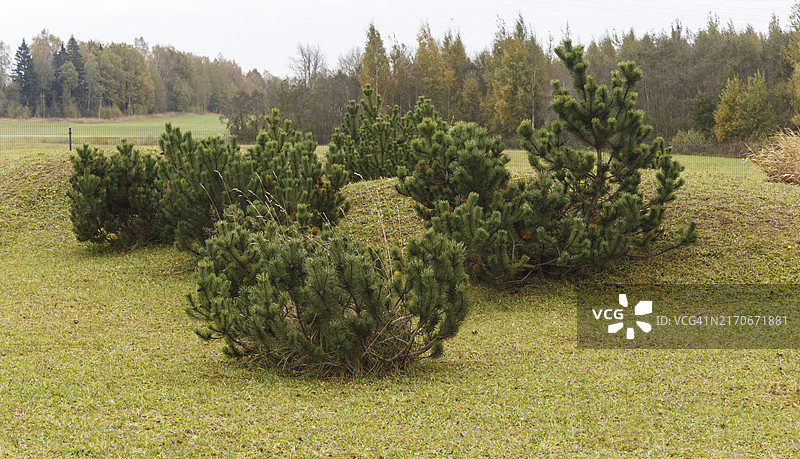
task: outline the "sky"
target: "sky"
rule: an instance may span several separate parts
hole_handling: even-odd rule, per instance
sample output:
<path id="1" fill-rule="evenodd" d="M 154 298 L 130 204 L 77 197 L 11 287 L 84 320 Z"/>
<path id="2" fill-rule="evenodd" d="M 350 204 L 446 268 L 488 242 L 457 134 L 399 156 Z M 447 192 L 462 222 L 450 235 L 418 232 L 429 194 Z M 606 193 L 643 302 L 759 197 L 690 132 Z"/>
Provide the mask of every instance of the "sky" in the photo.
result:
<path id="1" fill-rule="evenodd" d="M 32 0 L 25 2 L 7 2 L 0 17 L 0 38 L 9 48 L 11 57 L 23 39 L 28 41 L 44 29 L 65 41 L 73 34 L 78 41 L 121 42 L 133 44 L 136 37 L 143 37 L 149 45 L 173 45 L 176 49 L 213 59 L 220 56 L 237 62 L 245 72 L 253 68 L 282 77 L 290 74 L 290 59 L 297 55 L 298 44 L 318 45 L 325 55 L 329 67 L 335 68 L 339 57 L 358 45 L 363 48 L 369 23 L 373 22 L 383 38 L 387 51 L 395 41 L 415 50 L 417 33 L 424 22 L 428 23 L 435 38 L 441 38 L 449 30 L 460 33 L 468 53 L 474 55 L 490 47 L 500 22 L 512 27 L 520 13 L 542 43 L 561 41 L 568 29 L 573 40 L 584 43 L 614 32 L 624 33 L 633 28 L 639 37 L 646 32 L 669 31 L 676 18 L 689 32 L 705 28 L 710 14 L 716 16 L 722 25 L 732 22 L 738 30 L 751 24 L 757 31 L 766 32 L 773 13 L 778 17 L 783 28 L 787 29 L 793 1 L 701 0 L 648 1 L 644 0 L 458 0 L 407 0 L 403 2 L 370 0 L 284 0 L 279 2 L 250 0 L 209 1 L 205 0 L 93 0 L 87 1 Z"/>

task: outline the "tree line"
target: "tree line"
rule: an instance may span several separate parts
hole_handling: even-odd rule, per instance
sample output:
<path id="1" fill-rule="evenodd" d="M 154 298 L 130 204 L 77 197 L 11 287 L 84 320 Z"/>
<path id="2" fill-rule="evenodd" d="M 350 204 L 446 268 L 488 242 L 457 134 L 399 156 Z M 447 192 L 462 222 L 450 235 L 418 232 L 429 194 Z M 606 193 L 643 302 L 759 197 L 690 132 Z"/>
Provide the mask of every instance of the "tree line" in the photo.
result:
<path id="1" fill-rule="evenodd" d="M 136 39 L 134 45 L 120 43 L 78 42 L 73 35 L 65 42 L 44 30 L 28 42 L 24 38 L 11 59 L 7 44 L 0 43 L 0 114 L 9 117 L 99 117 L 106 118 L 167 112 L 221 112 L 240 88 L 245 85 L 245 79 L 238 65 L 221 57 L 214 60 L 179 51 L 170 46 L 149 46 L 142 38 Z"/>
<path id="2" fill-rule="evenodd" d="M 0 117 L 104 117 L 171 112 L 218 112 L 228 123 L 231 132 L 244 140 L 253 138 L 273 108 L 278 108 L 302 130 L 314 132 L 318 142 L 327 142 L 333 130 L 342 124 L 348 101 L 358 99 L 367 83 L 382 96 L 385 111 L 396 105 L 401 114 L 412 109 L 420 95 L 430 99 L 446 121 L 472 121 L 487 127 L 490 133 L 512 138 L 520 120 L 529 119 L 536 129 L 552 119 L 550 81 L 568 79 L 567 70 L 553 53 L 552 39 L 543 42 L 521 16 L 511 25 L 500 23 L 490 46 L 473 55 L 467 52 L 459 32 L 450 31 L 436 38 L 426 23 L 420 27 L 415 44 L 386 44 L 373 23 L 367 29 L 365 43 L 340 56 L 332 65 L 318 45 L 300 44 L 290 61 L 291 75 L 283 78 L 254 69 L 244 73 L 237 63 L 220 56 L 212 60 L 163 45 L 149 46 L 141 37 L 132 44 L 80 42 L 71 36 L 66 43 L 44 30 L 28 42 L 23 40 L 12 57 L 8 46 L 0 41 Z M 703 29 L 692 33 L 677 21 L 666 31 L 637 35 L 633 29 L 624 33 L 609 33 L 585 46 L 590 75 L 605 84 L 620 61 L 635 61 L 645 74 L 640 86 L 638 104 L 646 113 L 656 135 L 702 141 L 757 140 L 779 129 L 800 123 L 800 5 L 796 4 L 786 28 L 774 16 L 767 32 L 759 33 L 751 26 L 740 30 L 711 16 Z"/>

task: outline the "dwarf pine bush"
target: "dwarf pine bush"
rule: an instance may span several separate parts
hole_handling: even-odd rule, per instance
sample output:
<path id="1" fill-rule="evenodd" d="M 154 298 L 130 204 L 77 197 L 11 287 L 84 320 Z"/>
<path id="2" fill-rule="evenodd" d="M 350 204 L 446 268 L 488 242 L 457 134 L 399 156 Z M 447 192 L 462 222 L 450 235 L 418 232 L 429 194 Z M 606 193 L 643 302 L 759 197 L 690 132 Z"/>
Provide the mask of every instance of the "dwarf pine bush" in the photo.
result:
<path id="1" fill-rule="evenodd" d="M 423 118 L 428 118 L 444 129 L 447 125 L 438 115 L 430 101 L 421 97 L 413 109 L 400 118 L 397 105 L 389 114 L 381 113 L 382 97 L 368 84 L 363 91 L 363 96 L 360 102 L 351 101 L 347 106 L 343 123 L 332 135 L 328 153 L 328 164 L 343 166 L 347 172 L 349 180 L 371 180 L 379 178 L 396 176 L 399 168 L 413 169 L 417 160 L 410 143 L 418 136 L 417 127 Z"/>
<path id="2" fill-rule="evenodd" d="M 195 140 L 190 132 L 184 132 L 167 124 L 164 132 L 158 142 L 164 156 L 164 163 L 159 167 L 156 185 L 160 193 L 160 208 L 166 220 L 170 222 L 172 234 L 179 248 L 192 249 L 197 242 L 205 240 L 210 234 L 216 221 L 220 220 L 226 207 L 233 205 L 244 208 L 248 198 L 245 193 L 254 183 L 254 163 L 242 155 L 234 137 L 227 141 L 219 137 Z"/>
<path id="3" fill-rule="evenodd" d="M 564 274 L 605 267 L 610 262 L 639 250 L 651 254 L 645 249 L 659 235 L 666 204 L 675 199 L 675 193 L 684 182 L 680 177 L 682 167 L 672 159 L 661 138 L 645 142 L 653 128 L 643 123 L 643 111 L 635 109 L 636 95 L 633 88 L 643 75 L 633 62 L 622 63 L 613 75 L 611 88 L 597 84 L 595 78 L 586 74 L 587 64 L 583 59 L 583 48 L 567 40 L 555 50 L 571 74 L 574 95 L 557 81 L 553 83 L 553 100 L 550 106 L 560 118 L 547 128 L 535 131 L 528 119 L 521 123 L 517 131 L 536 176 L 530 179 L 510 181 L 499 168 L 507 162 L 500 154 L 503 146 L 487 139 L 479 129 L 463 130 L 461 141 L 453 140 L 457 134 L 420 124 L 421 139 L 417 144 L 423 152 L 414 173 L 401 175 L 398 191 L 417 200 L 432 229 L 463 243 L 467 252 L 467 261 L 473 274 L 494 282 L 520 282 L 535 274 Z M 640 190 L 642 170 L 656 169 L 656 191 L 648 197 Z M 691 242 L 697 238 L 695 225 L 680 230 L 678 241 L 660 252 Z M 441 157 L 431 171 L 432 157 Z"/>
<path id="4" fill-rule="evenodd" d="M 255 171 L 255 180 L 249 189 L 253 191 L 252 198 L 267 203 L 272 209 L 273 214 L 283 225 L 298 221 L 302 226 L 318 227 L 335 225 L 349 208 L 349 204 L 339 190 L 347 183 L 346 170 L 340 165 L 331 165 L 325 168 L 316 153 L 316 145 L 310 133 L 303 134 L 293 129 L 291 121 L 282 119 L 278 111 L 273 109 L 272 114 L 265 118 L 266 128 L 258 136 L 254 146 L 248 149 L 245 157 L 253 161 Z"/>
<path id="5" fill-rule="evenodd" d="M 228 218 L 217 223 L 214 234 L 207 240 L 196 272 L 197 292 L 189 296 L 188 314 L 203 323 L 196 333 L 205 340 L 224 340 L 224 353 L 233 356 L 252 356 L 287 370 L 325 375 L 348 375 L 389 372 L 402 369 L 418 359 L 441 356 L 444 341 L 456 333 L 467 312 L 466 290 L 468 281 L 464 268 L 463 250 L 459 244 L 432 232 L 408 242 L 404 255 L 395 249 L 390 260 L 334 231 L 322 230 L 316 234 L 299 232 L 276 224 L 262 204 L 255 204 L 246 217 L 239 209 L 232 208 Z"/>
<path id="6" fill-rule="evenodd" d="M 267 128 L 260 133 L 254 146 L 242 152 L 234 137 L 227 140 L 215 136 L 196 141 L 191 134 L 167 124 L 159 142 L 162 154 L 144 155 L 123 139 L 115 153 L 108 156 L 87 146 L 80 148 L 72 159 L 74 172 L 70 180 L 71 217 L 78 240 L 95 242 L 174 241 L 179 248 L 198 251 L 230 205 L 244 210 L 256 201 L 264 203 L 278 222 L 284 225 L 297 225 L 309 229 L 335 225 L 350 206 L 339 190 L 347 181 L 344 167 L 335 165 L 325 167 L 316 155 L 316 145 L 310 134 L 298 133 L 276 110 L 263 119 Z"/>
<path id="7" fill-rule="evenodd" d="M 70 216 L 76 238 L 80 241 L 126 245 L 162 240 L 164 227 L 158 211 L 158 193 L 154 184 L 158 158 L 135 149 L 133 144 L 123 139 L 113 152 L 107 155 L 95 148 L 84 145 L 76 149 L 76 154 L 71 157 L 73 172 L 69 180 L 71 188 L 67 194 L 70 202 Z"/>
<path id="8" fill-rule="evenodd" d="M 168 125 L 159 143 L 166 159 L 159 172 L 156 184 L 161 193 L 160 205 L 165 218 L 174 224 L 174 236 L 179 247 L 197 249 L 213 230 L 215 223 L 222 219 L 225 209 L 230 205 L 244 210 L 255 201 L 265 202 L 278 222 L 288 225 L 294 223 L 312 227 L 335 224 L 349 206 L 339 189 L 346 183 L 344 168 L 338 166 L 324 167 L 315 153 L 316 145 L 310 134 L 303 134 L 294 130 L 290 121 L 282 119 L 275 109 L 266 119 L 267 129 L 260 133 L 254 146 L 242 152 L 233 137 L 226 141 L 216 136 L 196 142 L 192 136 Z"/>
<path id="9" fill-rule="evenodd" d="M 493 137 L 488 135 L 486 130 L 473 123 L 458 123 L 450 128 L 426 117 L 418 125 L 418 136 L 411 144 L 417 158 L 416 167 L 410 172 L 405 168 L 399 168 L 397 190 L 403 195 L 412 197 L 417 203 L 416 210 L 423 219 L 430 220 L 436 202 L 444 201 L 451 209 L 465 202 L 470 193 L 476 193 L 479 205 L 487 206 L 493 198 L 495 192 L 504 188 L 511 177 L 505 166 L 510 159 L 503 152 L 505 147 L 499 136 Z"/>

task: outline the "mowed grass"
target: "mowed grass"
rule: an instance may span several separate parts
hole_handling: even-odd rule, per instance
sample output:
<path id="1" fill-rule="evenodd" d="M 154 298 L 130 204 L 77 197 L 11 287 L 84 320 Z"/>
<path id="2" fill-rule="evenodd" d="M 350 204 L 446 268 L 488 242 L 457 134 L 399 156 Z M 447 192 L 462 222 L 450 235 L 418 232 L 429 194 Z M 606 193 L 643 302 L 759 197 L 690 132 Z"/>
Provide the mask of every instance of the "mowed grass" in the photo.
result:
<path id="1" fill-rule="evenodd" d="M 0 456 L 270 456 L 577 457 L 716 457 L 795 456 L 800 454 L 800 355 L 797 350 L 577 350 L 573 285 L 565 281 L 540 281 L 517 291 L 472 286 L 473 307 L 457 338 L 447 343 L 444 358 L 420 364 L 405 374 L 382 378 L 326 379 L 281 376 L 279 371 L 224 357 L 217 346 L 200 343 L 185 312 L 183 295 L 194 290 L 189 257 L 166 246 L 114 252 L 77 243 L 71 233 L 64 195 L 69 165 L 62 153 L 0 161 Z M 690 219 L 697 220 L 702 236 L 696 245 L 650 260 L 623 262 L 582 282 L 725 282 L 800 283 L 800 187 L 767 183 L 756 172 L 736 173 L 737 164 L 712 161 L 713 167 L 687 165 L 686 184 L 665 226 L 668 233 Z M 398 242 L 422 229 L 410 202 L 397 196 L 390 180 L 346 187 L 354 207 L 341 228 L 376 245 Z"/>
<path id="2" fill-rule="evenodd" d="M 116 145 L 120 138 L 127 138 L 137 145 L 156 145 L 159 137 L 164 130 L 165 124 L 169 122 L 185 131 L 189 130 L 198 138 L 214 135 L 227 135 L 228 129 L 217 114 L 165 114 L 167 115 L 125 117 L 112 120 L 90 119 L 47 119 L 33 118 L 23 120 L 0 118 L 0 159 L 20 156 L 32 152 L 67 152 L 69 148 L 69 128 L 72 130 L 72 150 L 84 143 L 112 148 Z"/>
<path id="3" fill-rule="evenodd" d="M 751 162 L 744 159 L 703 156 L 681 155 L 673 155 L 673 158 L 677 160 L 685 167 L 685 171 L 690 173 L 695 172 L 712 171 L 716 173 L 740 177 L 755 178 L 759 179 L 764 176 L 756 166 Z M 516 175 L 523 175 L 531 171 L 528 159 L 528 153 L 523 150 L 510 149 L 505 152 L 509 156 L 510 161 L 507 167 Z"/>
<path id="4" fill-rule="evenodd" d="M 163 130 L 165 124 L 169 122 L 185 131 L 188 130 L 206 133 L 210 131 L 222 133 L 227 131 L 225 123 L 221 122 L 218 114 L 193 114 L 186 113 L 149 116 L 136 116 L 107 120 L 87 118 L 69 119 L 43 119 L 39 118 L 19 119 L 0 118 L 0 134 L 10 135 L 19 134 L 35 135 L 58 134 L 64 133 L 72 126 L 74 134 L 83 131 L 95 134 L 102 134 L 126 136 L 135 135 L 143 130 Z"/>

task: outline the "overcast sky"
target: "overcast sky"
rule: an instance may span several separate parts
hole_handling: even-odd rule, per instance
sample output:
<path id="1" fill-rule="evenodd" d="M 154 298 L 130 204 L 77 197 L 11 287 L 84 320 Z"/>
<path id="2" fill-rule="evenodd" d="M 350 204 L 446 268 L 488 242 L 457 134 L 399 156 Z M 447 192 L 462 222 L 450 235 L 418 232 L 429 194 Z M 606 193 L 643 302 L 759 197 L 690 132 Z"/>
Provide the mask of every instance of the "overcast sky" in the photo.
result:
<path id="1" fill-rule="evenodd" d="M 5 2 L 0 20 L 0 40 L 8 44 L 12 56 L 24 37 L 27 41 L 44 29 L 66 41 L 73 34 L 78 41 L 122 42 L 133 44 L 135 38 L 141 36 L 150 44 L 173 45 L 176 49 L 212 58 L 221 55 L 238 63 L 245 72 L 253 68 L 280 76 L 289 74 L 289 59 L 295 55 L 298 44 L 319 44 L 330 67 L 336 66 L 338 56 L 357 46 L 364 46 L 368 24 L 374 22 L 388 49 L 395 40 L 415 49 L 417 32 L 424 21 L 428 22 L 435 37 L 441 38 L 448 29 L 460 32 L 468 52 L 473 55 L 490 46 L 500 20 L 512 27 L 519 13 L 545 44 L 550 37 L 559 42 L 568 26 L 573 39 L 586 43 L 609 32 L 624 32 L 633 28 L 638 35 L 670 29 L 676 18 L 691 32 L 704 28 L 710 14 L 716 15 L 724 26 L 731 20 L 738 30 L 751 25 L 759 31 L 766 31 L 772 14 L 777 15 L 783 28 L 787 28 L 793 1 L 701 0 L 656 1 L 636 0 L 466 0 L 452 1 L 422 0 L 390 1 L 346 0 L 283 0 L 279 2 L 250 0 L 207 1 L 137 0 L 32 0 Z"/>

